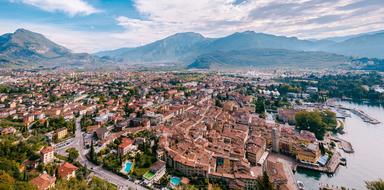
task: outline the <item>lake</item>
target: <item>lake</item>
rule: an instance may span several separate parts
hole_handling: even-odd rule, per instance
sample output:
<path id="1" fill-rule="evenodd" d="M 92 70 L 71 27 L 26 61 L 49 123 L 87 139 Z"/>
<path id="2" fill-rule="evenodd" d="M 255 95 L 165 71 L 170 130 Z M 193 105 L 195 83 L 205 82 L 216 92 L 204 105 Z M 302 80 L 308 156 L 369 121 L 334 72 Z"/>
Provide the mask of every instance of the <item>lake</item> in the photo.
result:
<path id="1" fill-rule="evenodd" d="M 361 109 L 366 113 L 382 122 L 378 125 L 374 125 L 363 122 L 359 117 L 353 114 L 351 118 L 346 118 L 345 123 L 345 134 L 337 136 L 352 143 L 355 153 L 350 154 L 344 153 L 341 149 L 340 152 L 347 160 L 347 166 L 340 166 L 335 174 L 331 176 L 317 172 L 305 170 L 298 170 L 295 175 L 297 180 L 303 181 L 306 189 L 311 190 L 319 190 L 319 184 L 326 184 L 346 187 L 352 189 L 366 189 L 364 181 L 376 180 L 380 178 L 384 179 L 384 107 L 364 105 L 352 103 L 342 102 L 341 104 L 348 107 Z"/>

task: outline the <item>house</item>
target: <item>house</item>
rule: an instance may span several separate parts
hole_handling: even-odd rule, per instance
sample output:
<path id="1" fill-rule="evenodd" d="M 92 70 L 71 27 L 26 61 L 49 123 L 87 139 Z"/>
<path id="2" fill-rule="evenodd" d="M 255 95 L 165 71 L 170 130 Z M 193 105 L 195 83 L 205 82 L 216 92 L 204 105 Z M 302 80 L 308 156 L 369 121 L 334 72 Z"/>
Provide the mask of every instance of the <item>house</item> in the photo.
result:
<path id="1" fill-rule="evenodd" d="M 6 128 L 0 128 L 0 131 L 1 135 L 5 135 L 14 134 L 16 133 L 16 129 L 13 127 L 8 127 Z"/>
<path id="2" fill-rule="evenodd" d="M 56 137 L 56 139 L 59 140 L 66 137 L 68 133 L 68 132 L 67 128 L 63 127 L 58 129 L 55 131 Z"/>
<path id="3" fill-rule="evenodd" d="M 124 120 L 120 122 L 115 125 L 115 130 L 118 131 L 122 131 L 126 128 L 129 127 L 130 121 L 131 120 L 126 119 L 128 120 Z"/>
<path id="4" fill-rule="evenodd" d="M 238 106 L 236 102 L 232 101 L 228 101 L 224 103 L 223 108 L 225 111 L 230 111 L 228 112 L 236 111 L 238 108 Z"/>
<path id="5" fill-rule="evenodd" d="M 284 123 L 288 123 L 294 125 L 296 122 L 295 118 L 296 114 L 299 110 L 293 109 L 279 109 L 278 112 L 278 120 L 279 120 Z"/>
<path id="6" fill-rule="evenodd" d="M 306 130 L 301 130 L 300 133 L 300 137 L 302 141 L 309 142 L 315 142 L 317 141 L 316 137 L 314 133 Z"/>
<path id="7" fill-rule="evenodd" d="M 267 159 L 266 169 L 266 173 L 268 174 L 270 182 L 271 182 L 274 187 L 274 189 L 287 189 L 286 186 L 288 179 L 285 173 L 283 164 L 279 162 L 275 162 L 268 160 Z"/>
<path id="8" fill-rule="evenodd" d="M 317 143 L 311 143 L 307 145 L 300 146 L 297 151 L 296 159 L 304 163 L 307 163 L 316 165 L 321 155 L 319 147 Z"/>
<path id="9" fill-rule="evenodd" d="M 158 181 L 165 175 L 166 171 L 166 163 L 164 161 L 158 160 L 160 161 L 155 162 L 151 167 L 149 171 L 143 175 L 144 179 L 148 182 L 147 183 L 157 182 Z"/>
<path id="10" fill-rule="evenodd" d="M 34 122 L 35 118 L 34 119 L 34 115 L 30 114 L 32 115 L 28 115 L 23 118 L 23 123 L 28 126 L 29 125 L 33 122 Z"/>
<path id="11" fill-rule="evenodd" d="M 48 163 L 53 162 L 54 158 L 54 151 L 53 147 L 49 146 L 48 147 L 44 147 L 40 152 L 41 158 L 41 162 L 42 160 L 43 164 L 47 164 Z"/>
<path id="12" fill-rule="evenodd" d="M 251 137 L 246 147 L 246 157 L 251 164 L 256 165 L 257 163 L 261 158 L 263 154 L 266 149 L 266 140 L 262 137 Z"/>
<path id="13" fill-rule="evenodd" d="M 132 140 L 128 138 L 124 137 L 123 139 L 122 137 L 122 141 L 121 144 L 118 145 L 118 154 L 123 156 L 124 155 L 129 151 L 134 149 L 133 140 Z"/>
<path id="14" fill-rule="evenodd" d="M 75 173 L 78 169 L 78 168 L 70 163 L 66 162 L 62 164 L 61 164 L 58 169 L 58 174 L 62 180 L 63 179 L 70 180 L 68 179 L 72 178 L 76 177 L 76 173 Z"/>
<path id="15" fill-rule="evenodd" d="M 93 126 L 88 126 L 86 129 L 87 133 L 91 134 L 95 133 L 97 129 L 101 127 L 100 125 L 91 125 Z"/>
<path id="16" fill-rule="evenodd" d="M 10 103 L 9 106 L 11 108 L 16 108 L 17 104 L 15 101 L 14 101 Z"/>
<path id="17" fill-rule="evenodd" d="M 47 190 L 54 187 L 55 185 L 56 177 L 51 176 L 45 173 L 35 178 L 30 181 L 31 184 L 37 187 L 38 190 Z"/>
<path id="18" fill-rule="evenodd" d="M 306 92 L 310 94 L 314 94 L 318 92 L 318 88 L 316 87 L 308 87 L 306 90 Z"/>
<path id="19" fill-rule="evenodd" d="M 37 168 L 37 167 L 39 163 L 37 161 L 25 160 L 22 164 L 24 167 L 25 168 L 30 170 L 33 169 Z"/>
<path id="20" fill-rule="evenodd" d="M 103 127 L 96 129 L 96 134 L 99 140 L 103 140 L 109 133 L 108 129 L 106 127 Z"/>

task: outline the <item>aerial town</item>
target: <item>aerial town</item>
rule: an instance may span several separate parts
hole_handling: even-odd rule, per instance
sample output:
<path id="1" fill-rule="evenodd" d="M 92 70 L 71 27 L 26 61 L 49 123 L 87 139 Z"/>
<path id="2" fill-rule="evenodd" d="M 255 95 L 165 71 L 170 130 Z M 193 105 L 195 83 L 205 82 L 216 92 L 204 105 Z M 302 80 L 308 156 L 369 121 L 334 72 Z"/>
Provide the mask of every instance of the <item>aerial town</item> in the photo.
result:
<path id="1" fill-rule="evenodd" d="M 316 87 L 310 87 L 300 94 L 289 92 L 283 96 L 275 87 L 281 85 L 270 77 L 259 77 L 221 73 L 197 72 L 130 72 L 126 71 L 106 72 L 77 72 L 71 71 L 53 72 L 7 71 L 3 70 L 1 75 L 0 111 L 1 127 L 1 155 L 13 155 L 14 162 L 10 162 L 11 158 L 1 158 L 1 165 L 8 164 L 15 170 L 23 181 L 27 181 L 31 188 L 42 190 L 66 187 L 66 180 L 91 180 L 91 185 L 106 185 L 112 189 L 272 189 L 290 190 L 304 189 L 303 183 L 295 179 L 294 174 L 298 168 L 312 170 L 328 174 L 332 174 L 347 161 L 339 152 L 354 153 L 352 144 L 333 135 L 332 132 L 343 132 L 343 118 L 348 117 L 346 109 L 330 99 L 322 103 L 314 103 L 307 100 L 312 94 L 321 94 Z M 302 120 L 308 123 L 313 121 L 305 116 L 318 113 L 326 119 L 327 130 L 313 131 L 311 127 L 300 128 Z M 379 122 L 360 111 L 360 116 L 370 122 Z M 323 185 L 323 189 L 339 189 Z"/>

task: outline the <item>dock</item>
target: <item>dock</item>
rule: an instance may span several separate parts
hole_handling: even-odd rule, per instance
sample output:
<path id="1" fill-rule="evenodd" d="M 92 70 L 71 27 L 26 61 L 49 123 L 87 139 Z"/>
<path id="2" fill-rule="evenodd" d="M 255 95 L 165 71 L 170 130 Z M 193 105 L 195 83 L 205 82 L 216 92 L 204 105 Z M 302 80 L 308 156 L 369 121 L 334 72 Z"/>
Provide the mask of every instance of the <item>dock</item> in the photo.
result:
<path id="1" fill-rule="evenodd" d="M 340 106 L 341 109 L 347 110 L 360 117 L 364 122 L 372 124 L 380 124 L 381 122 L 365 113 L 364 111 L 357 109 L 352 108 L 348 108 Z"/>
<path id="2" fill-rule="evenodd" d="M 328 173 L 332 174 L 336 172 L 337 169 L 340 164 L 341 154 L 338 152 L 334 152 L 333 156 L 332 157 L 328 162 L 326 166 L 327 170 L 327 174 Z"/>
<path id="3" fill-rule="evenodd" d="M 330 137 L 330 140 L 332 140 L 340 144 L 343 151 L 347 153 L 354 153 L 354 150 L 351 143 L 347 141 L 337 137 Z"/>
<path id="4" fill-rule="evenodd" d="M 319 186 L 319 190 L 349 190 L 349 188 L 341 187 L 342 186 L 337 186 L 326 184 L 320 184 Z"/>
<path id="5" fill-rule="evenodd" d="M 363 111 L 355 108 L 349 108 L 342 105 L 338 104 L 337 105 L 335 101 L 327 101 L 327 103 L 329 106 L 334 108 L 338 114 L 340 114 L 339 118 L 343 118 L 350 117 L 352 116 L 346 111 L 348 111 L 356 115 L 361 118 L 364 122 L 372 124 L 378 124 L 382 123 L 378 120 L 372 117 Z"/>

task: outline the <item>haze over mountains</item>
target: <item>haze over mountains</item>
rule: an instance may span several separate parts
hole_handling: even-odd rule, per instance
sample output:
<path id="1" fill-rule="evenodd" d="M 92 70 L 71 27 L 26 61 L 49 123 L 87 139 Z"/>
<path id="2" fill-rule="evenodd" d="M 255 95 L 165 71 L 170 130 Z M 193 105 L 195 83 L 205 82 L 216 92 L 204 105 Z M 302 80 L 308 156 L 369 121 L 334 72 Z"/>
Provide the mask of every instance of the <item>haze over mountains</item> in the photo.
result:
<path id="1" fill-rule="evenodd" d="M 220 65 L 245 66 L 267 66 L 271 64 L 276 65 L 283 64 L 285 59 L 289 61 L 284 65 L 292 63 L 313 66 L 324 67 L 339 64 L 348 60 L 351 56 L 384 58 L 384 52 L 382 50 L 384 47 L 384 32 L 364 34 L 344 38 L 343 40 L 303 40 L 293 37 L 278 36 L 250 31 L 238 32 L 231 35 L 220 38 L 206 38 L 199 34 L 195 33 L 179 33 L 149 44 L 135 48 L 125 48 L 97 53 L 96 55 L 112 57 L 124 63 L 177 62 L 181 64 L 192 64 L 187 67 L 192 68 L 209 68 L 210 64 Z"/>
<path id="2" fill-rule="evenodd" d="M 278 36 L 250 31 L 236 33 L 220 38 L 206 38 L 200 34 L 191 32 L 179 33 L 143 46 L 132 48 L 122 48 L 114 50 L 101 52 L 92 55 L 85 53 L 73 53 L 69 50 L 49 40 L 40 34 L 23 29 L 19 29 L 12 33 L 0 36 L 0 65 L 4 66 L 15 65 L 23 66 L 28 65 L 83 66 L 83 65 L 98 66 L 108 63 L 119 65 L 142 64 L 150 65 L 163 64 L 174 64 L 186 68 L 201 68 L 205 69 L 215 67 L 242 67 L 253 66 L 258 67 L 281 66 L 290 66 L 320 68 L 338 66 L 351 60 L 351 56 L 358 57 L 367 57 L 384 58 L 384 32 L 376 32 L 341 38 L 322 40 L 303 40 L 293 37 Z"/>

